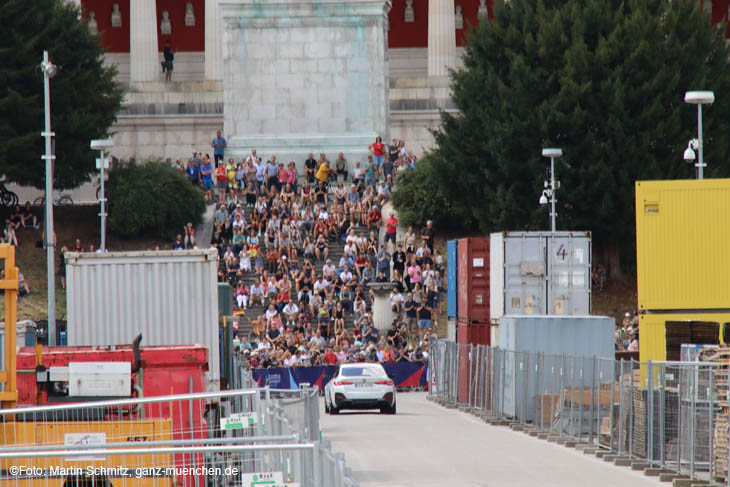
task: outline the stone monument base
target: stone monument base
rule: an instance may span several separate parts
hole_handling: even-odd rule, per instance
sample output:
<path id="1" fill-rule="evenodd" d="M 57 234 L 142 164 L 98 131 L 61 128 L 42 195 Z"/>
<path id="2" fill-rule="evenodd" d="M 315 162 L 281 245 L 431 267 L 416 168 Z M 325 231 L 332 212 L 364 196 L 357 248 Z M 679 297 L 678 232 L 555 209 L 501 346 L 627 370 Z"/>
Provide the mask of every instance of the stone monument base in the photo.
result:
<path id="1" fill-rule="evenodd" d="M 309 153 L 313 154 L 315 159 L 319 160 L 319 154 L 323 152 L 333 166 L 338 154 L 342 152 L 348 164 L 348 171 L 351 173 L 356 161 L 365 162 L 369 153 L 368 146 L 375 141 L 376 133 L 368 135 L 349 135 L 335 134 L 315 135 L 243 136 L 234 136 L 227 140 L 226 157 L 232 157 L 237 161 L 249 155 L 252 149 L 256 149 L 258 155 L 264 161 L 268 160 L 273 155 L 277 157 L 277 162 L 288 163 L 292 161 L 296 163 L 299 174 L 304 174 L 304 163 Z"/>

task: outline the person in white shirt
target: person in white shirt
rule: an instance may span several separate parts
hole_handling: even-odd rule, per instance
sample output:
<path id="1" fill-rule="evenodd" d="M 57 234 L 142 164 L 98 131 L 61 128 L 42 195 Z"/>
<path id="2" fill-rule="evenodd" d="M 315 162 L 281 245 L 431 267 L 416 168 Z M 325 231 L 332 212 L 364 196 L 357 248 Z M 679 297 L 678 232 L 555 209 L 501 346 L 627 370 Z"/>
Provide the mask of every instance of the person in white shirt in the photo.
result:
<path id="1" fill-rule="evenodd" d="M 299 311 L 298 306 L 290 299 L 285 307 L 284 305 L 283 312 L 287 321 L 287 323 L 291 324 L 295 323 L 297 315 Z"/>
<path id="2" fill-rule="evenodd" d="M 391 293 L 390 298 L 391 303 L 392 311 L 396 313 L 400 313 L 402 311 L 404 303 L 404 298 L 403 296 L 396 287 Z"/>
<path id="3" fill-rule="evenodd" d="M 350 255 L 356 256 L 357 252 L 357 248 L 354 242 L 347 242 L 344 248 L 344 254 L 349 256 Z"/>
<path id="4" fill-rule="evenodd" d="M 271 304 L 267 310 L 265 314 L 266 316 L 267 323 L 276 315 L 278 314 L 273 304 Z"/>
<path id="5" fill-rule="evenodd" d="M 345 283 L 349 282 L 353 277 L 353 273 L 346 267 L 340 275 L 341 280 Z"/>
<path id="6" fill-rule="evenodd" d="M 319 294 L 320 291 L 326 288 L 326 284 L 321 277 L 322 276 L 318 276 L 313 286 L 314 295 L 315 294 Z"/>
<path id="7" fill-rule="evenodd" d="M 333 277 L 336 271 L 336 267 L 332 264 L 331 260 L 328 259 L 323 267 L 323 275 L 326 277 Z"/>

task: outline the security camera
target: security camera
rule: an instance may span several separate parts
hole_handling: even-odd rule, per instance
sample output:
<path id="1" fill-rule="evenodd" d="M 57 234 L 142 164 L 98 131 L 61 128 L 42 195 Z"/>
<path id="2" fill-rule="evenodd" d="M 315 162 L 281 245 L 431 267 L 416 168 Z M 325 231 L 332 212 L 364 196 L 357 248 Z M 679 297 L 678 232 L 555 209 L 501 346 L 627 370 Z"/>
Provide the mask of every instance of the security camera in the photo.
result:
<path id="1" fill-rule="evenodd" d="M 699 142 L 698 139 L 691 139 L 688 143 L 688 145 L 683 155 L 684 160 L 690 162 L 694 161 L 696 157 L 695 150 L 697 150 L 699 146 Z"/>

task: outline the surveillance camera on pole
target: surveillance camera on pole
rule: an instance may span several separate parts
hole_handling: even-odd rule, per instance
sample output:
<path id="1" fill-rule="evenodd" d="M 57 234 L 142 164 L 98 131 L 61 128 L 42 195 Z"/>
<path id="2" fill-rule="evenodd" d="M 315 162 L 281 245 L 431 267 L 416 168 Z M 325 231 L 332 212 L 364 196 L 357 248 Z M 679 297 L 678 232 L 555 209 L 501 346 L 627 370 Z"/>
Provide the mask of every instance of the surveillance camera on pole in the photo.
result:
<path id="1" fill-rule="evenodd" d="M 547 180 L 544 185 L 546 189 L 544 189 L 538 203 L 542 205 L 548 204 L 548 197 L 551 204 L 550 216 L 551 220 L 551 230 L 554 234 L 556 230 L 556 205 L 555 192 L 559 185 L 555 179 L 554 166 L 554 159 L 563 155 L 562 149 L 558 148 L 542 148 L 542 157 L 549 157 L 551 162 L 550 167 L 550 181 L 549 186 Z"/>
<path id="2" fill-rule="evenodd" d="M 692 140 L 684 153 L 684 159 L 689 162 L 693 161 L 695 157 L 694 151 L 697 150 L 698 161 L 695 165 L 697 168 L 697 179 L 703 179 L 703 170 L 705 166 L 703 158 L 702 114 L 702 105 L 710 105 L 714 103 L 715 99 L 714 91 L 687 91 L 684 98 L 685 103 L 697 105 L 697 125 L 698 137 Z"/>

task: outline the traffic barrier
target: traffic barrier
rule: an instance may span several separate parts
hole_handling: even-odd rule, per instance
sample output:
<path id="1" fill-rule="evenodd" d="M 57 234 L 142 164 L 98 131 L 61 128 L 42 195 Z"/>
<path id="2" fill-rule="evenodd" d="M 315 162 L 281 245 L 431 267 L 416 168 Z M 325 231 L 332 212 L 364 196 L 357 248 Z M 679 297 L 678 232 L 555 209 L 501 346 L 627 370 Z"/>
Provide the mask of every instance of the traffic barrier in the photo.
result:
<path id="1" fill-rule="evenodd" d="M 640 462 L 652 468 L 698 480 L 717 482 L 730 486 L 727 473 L 730 462 L 728 451 L 728 360 L 717 362 L 643 362 L 605 358 L 518 352 L 483 345 L 463 344 L 440 340 L 433 344 L 429 358 L 429 398 L 449 407 L 461 407 L 491 423 L 504 424 L 569 445 L 584 444 L 611 459 L 620 459 L 624 464 Z"/>

